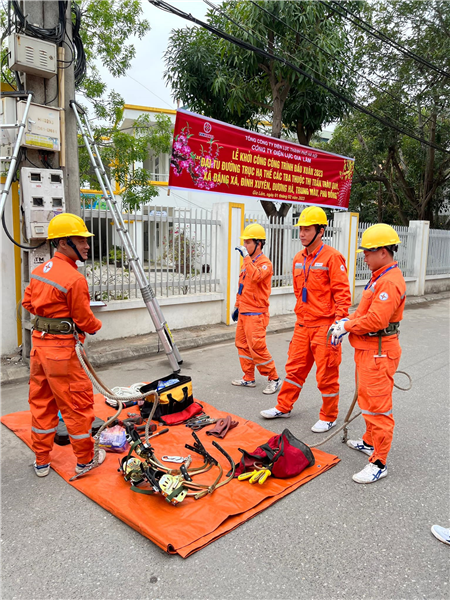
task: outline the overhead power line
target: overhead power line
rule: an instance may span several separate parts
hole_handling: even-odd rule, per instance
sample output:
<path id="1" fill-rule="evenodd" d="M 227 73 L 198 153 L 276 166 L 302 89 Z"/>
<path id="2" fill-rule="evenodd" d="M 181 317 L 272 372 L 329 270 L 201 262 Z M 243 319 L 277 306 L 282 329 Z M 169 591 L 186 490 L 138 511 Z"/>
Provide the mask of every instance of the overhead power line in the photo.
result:
<path id="1" fill-rule="evenodd" d="M 450 154 L 450 151 L 419 136 L 409 133 L 402 127 L 381 117 L 330 87 L 291 62 L 275 54 L 268 52 L 218 29 L 194 17 L 190 14 L 186 13 L 162 0 L 148 0 L 151 4 L 158 8 L 201 26 L 215 35 L 246 50 L 256 53 L 270 60 L 275 60 L 287 66 L 315 83 L 326 90 L 333 95 L 344 101 L 357 110 L 375 119 L 384 125 L 404 135 L 442 152 Z"/>
<path id="2" fill-rule="evenodd" d="M 390 91 L 378 85 L 370 79 L 352 67 L 346 64 L 346 61 L 339 58 L 335 55 L 333 55 L 321 46 L 277 16 L 269 11 L 261 5 L 257 4 L 254 0 L 249 0 L 253 5 L 290 30 L 296 35 L 308 42 L 334 61 L 338 62 L 359 78 L 363 79 L 368 83 L 370 87 L 382 93 L 387 95 L 409 109 L 417 111 L 417 106 L 407 101 L 406 102 L 401 98 Z M 208 0 L 202 0 L 211 6 L 212 3 Z M 286 38 L 280 35 L 282 39 L 286 40 Z"/>
<path id="3" fill-rule="evenodd" d="M 417 114 L 417 107 L 409 103 L 405 103 L 402 99 L 386 90 L 384 90 L 362 75 L 355 69 L 346 65 L 345 62 L 334 56 L 284 21 L 266 9 L 253 0 L 248 0 L 255 6 L 259 8 L 294 33 L 311 44 L 333 60 L 345 65 L 345 68 L 358 76 L 367 80 L 371 86 L 388 95 L 394 100 L 411 110 L 412 108 Z M 255 39 L 264 45 L 265 41 L 261 37 L 255 30 L 247 26 L 247 29 L 238 23 L 223 10 L 209 0 L 203 0 L 203 2 L 218 12 L 239 29 L 248 35 L 250 31 Z M 280 39 L 288 42 L 286 37 L 266 26 L 267 30 L 271 32 Z M 295 61 L 298 59 L 284 49 L 283 54 Z M 322 78 L 322 74 L 313 67 L 309 66 L 308 69 Z M 378 107 L 377 112 L 381 113 L 390 118 L 390 115 Z M 400 123 L 407 131 L 414 131 L 409 127 Z M 257 22 L 261 25 L 261 20 Z"/>
<path id="4" fill-rule="evenodd" d="M 394 48 L 408 57 L 436 72 L 445 77 L 450 78 L 450 73 L 433 64 L 426 59 L 414 53 L 380 31 L 364 21 L 359 17 L 335 0 L 331 0 L 331 2 L 320 0 L 322 4 L 337 14 L 343 17 L 374 37 Z"/>

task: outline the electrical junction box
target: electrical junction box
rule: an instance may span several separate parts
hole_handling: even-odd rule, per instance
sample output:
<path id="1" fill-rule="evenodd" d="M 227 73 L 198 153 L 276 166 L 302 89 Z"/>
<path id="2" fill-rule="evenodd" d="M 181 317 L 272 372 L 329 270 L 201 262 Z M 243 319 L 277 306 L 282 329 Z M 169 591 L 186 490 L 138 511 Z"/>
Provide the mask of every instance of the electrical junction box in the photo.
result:
<path id="1" fill-rule="evenodd" d="M 22 168 L 20 175 L 20 184 L 22 207 L 24 216 L 26 233 L 28 240 L 35 239 L 46 239 L 48 234 L 48 223 L 55 216 L 61 213 L 65 212 L 65 200 L 64 193 L 63 174 L 61 170 L 51 169 Z"/>
<path id="2" fill-rule="evenodd" d="M 33 148 L 39 148 L 55 152 L 60 150 L 60 115 L 61 109 L 50 108 L 48 106 L 31 103 L 29 109 L 27 123 L 22 140 L 22 146 Z M 17 118 L 18 122 L 22 122 L 26 104 L 23 100 L 17 103 Z"/>
<path id="3" fill-rule="evenodd" d="M 20 34 L 14 33 L 9 36 L 8 40 L 9 56 L 8 65 L 11 70 L 39 76 L 47 79 L 51 78 L 57 74 L 57 51 L 56 44 Z"/>

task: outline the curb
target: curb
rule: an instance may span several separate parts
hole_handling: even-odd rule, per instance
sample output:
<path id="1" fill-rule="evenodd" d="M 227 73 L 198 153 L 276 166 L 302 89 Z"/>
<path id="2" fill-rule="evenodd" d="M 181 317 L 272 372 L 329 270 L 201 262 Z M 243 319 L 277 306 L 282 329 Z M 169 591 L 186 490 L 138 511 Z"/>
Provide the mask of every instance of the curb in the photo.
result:
<path id="1" fill-rule="evenodd" d="M 148 358 L 159 354 L 164 355 L 160 347 L 159 339 L 155 333 L 151 333 L 137 338 L 124 338 L 118 341 L 89 343 L 88 350 L 89 360 L 95 368 L 101 368 L 125 361 L 130 361 L 136 358 Z M 232 341 L 235 337 L 235 328 L 224 324 L 217 324 L 213 325 L 188 328 L 173 331 L 178 349 L 185 350 Z M 29 382 L 29 367 L 21 362 L 13 364 L 2 364 L 0 386 Z M 272 317 L 267 330 L 268 335 L 286 331 L 292 331 L 296 320 L 294 312 L 293 314 Z M 429 303 L 450 298 L 450 291 L 424 296 L 407 298 L 405 309 L 425 303 Z"/>

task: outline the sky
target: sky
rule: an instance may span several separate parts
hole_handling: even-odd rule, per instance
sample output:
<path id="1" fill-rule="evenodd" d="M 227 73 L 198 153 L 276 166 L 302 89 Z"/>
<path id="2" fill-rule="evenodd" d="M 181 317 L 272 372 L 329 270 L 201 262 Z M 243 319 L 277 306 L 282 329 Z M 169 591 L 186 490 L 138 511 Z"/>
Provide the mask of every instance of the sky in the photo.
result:
<path id="1" fill-rule="evenodd" d="M 171 89 L 167 88 L 163 80 L 164 64 L 163 55 L 167 47 L 171 30 L 191 26 L 196 26 L 181 18 L 156 8 L 146 0 L 141 0 L 144 16 L 150 23 L 151 29 L 142 40 L 137 39 L 131 40 L 136 50 L 136 55 L 126 76 L 121 78 L 113 78 L 108 71 L 99 64 L 99 67 L 103 81 L 112 89 L 121 94 L 126 104 L 164 108 L 177 108 L 171 97 Z M 200 19 L 204 20 L 208 7 L 202 0 L 168 0 L 168 3 Z"/>

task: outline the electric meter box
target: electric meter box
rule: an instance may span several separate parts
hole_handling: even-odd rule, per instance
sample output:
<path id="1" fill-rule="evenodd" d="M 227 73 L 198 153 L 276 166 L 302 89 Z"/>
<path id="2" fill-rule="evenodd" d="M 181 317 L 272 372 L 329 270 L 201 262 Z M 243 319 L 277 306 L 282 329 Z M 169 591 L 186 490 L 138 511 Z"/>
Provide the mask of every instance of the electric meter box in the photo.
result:
<path id="1" fill-rule="evenodd" d="M 21 198 L 27 236 L 28 240 L 35 239 L 46 239 L 48 234 L 48 225 L 51 219 L 57 215 L 65 212 L 65 204 L 63 174 L 61 170 L 49 169 L 21 168 L 20 179 Z"/>
<path id="2" fill-rule="evenodd" d="M 56 44 L 20 34 L 14 33 L 9 36 L 8 41 L 9 55 L 8 65 L 11 70 L 17 71 L 39 76 L 48 79 L 54 77 L 57 73 L 57 51 Z"/>
<path id="3" fill-rule="evenodd" d="M 28 118 L 21 145 L 26 147 L 43 149 L 55 152 L 60 150 L 60 114 L 61 110 L 42 105 L 31 103 L 28 114 Z M 26 105 L 24 101 L 17 102 L 17 121 L 22 121 Z"/>

